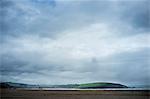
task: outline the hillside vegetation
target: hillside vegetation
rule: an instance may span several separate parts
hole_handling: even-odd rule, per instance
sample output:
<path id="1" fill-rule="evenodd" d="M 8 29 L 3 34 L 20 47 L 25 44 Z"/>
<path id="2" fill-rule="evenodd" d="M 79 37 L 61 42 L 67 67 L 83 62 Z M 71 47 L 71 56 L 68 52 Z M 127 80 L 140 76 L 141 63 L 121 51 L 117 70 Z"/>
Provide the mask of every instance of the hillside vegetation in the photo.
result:
<path id="1" fill-rule="evenodd" d="M 24 84 L 18 83 L 6 82 L 2 82 L 4 83 L 0 83 L 1 88 L 73 88 L 84 89 L 88 89 L 92 88 L 90 89 L 103 88 L 127 88 L 127 86 L 121 84 L 113 83 L 102 82 L 92 83 L 79 84 L 75 84 L 61 85 L 34 85 Z"/>

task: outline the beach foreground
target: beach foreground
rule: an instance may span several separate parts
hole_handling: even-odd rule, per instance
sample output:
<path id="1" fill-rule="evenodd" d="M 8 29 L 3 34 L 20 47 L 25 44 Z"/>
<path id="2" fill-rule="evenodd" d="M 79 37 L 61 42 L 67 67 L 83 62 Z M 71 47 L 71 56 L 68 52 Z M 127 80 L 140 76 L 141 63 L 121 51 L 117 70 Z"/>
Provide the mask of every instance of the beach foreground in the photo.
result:
<path id="1" fill-rule="evenodd" d="M 31 90 L 15 89 L 1 89 L 1 99 L 150 99 L 150 94 L 149 90 Z"/>

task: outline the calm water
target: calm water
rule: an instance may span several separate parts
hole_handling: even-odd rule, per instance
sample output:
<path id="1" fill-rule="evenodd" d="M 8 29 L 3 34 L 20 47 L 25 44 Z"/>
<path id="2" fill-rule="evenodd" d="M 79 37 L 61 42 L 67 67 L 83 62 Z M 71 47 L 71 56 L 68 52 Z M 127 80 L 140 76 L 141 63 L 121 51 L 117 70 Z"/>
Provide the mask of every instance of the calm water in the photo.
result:
<path id="1" fill-rule="evenodd" d="M 68 88 L 27 88 L 25 89 L 32 90 L 150 90 L 150 88 L 109 88 L 95 89 L 82 89 Z"/>

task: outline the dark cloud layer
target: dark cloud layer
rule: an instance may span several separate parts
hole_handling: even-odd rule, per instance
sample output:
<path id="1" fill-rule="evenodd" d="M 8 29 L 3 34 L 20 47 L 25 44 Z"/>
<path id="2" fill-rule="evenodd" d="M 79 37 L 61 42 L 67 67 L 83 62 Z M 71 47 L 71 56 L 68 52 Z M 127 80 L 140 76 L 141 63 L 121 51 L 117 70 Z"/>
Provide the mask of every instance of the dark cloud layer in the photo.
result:
<path id="1" fill-rule="evenodd" d="M 144 30 L 148 30 L 149 25 L 148 8 L 149 3 L 148 0 L 142 1 L 130 1 L 132 2 L 125 1 L 121 2 L 121 1 L 116 2 L 108 1 L 96 1 L 98 0 L 92 1 L 81 1 L 80 3 L 77 1 L 73 1 L 69 4 L 57 5 L 57 2 L 50 0 L 24 0 L 20 1 L 14 0 L 2 0 L 1 3 L 2 7 L 1 11 L 2 23 L 2 29 L 4 34 L 0 34 L 3 36 L 7 35 L 18 36 L 19 36 L 27 34 L 30 35 L 30 34 L 37 35 L 52 36 L 65 29 L 77 27 L 78 29 L 78 24 L 79 24 L 84 27 L 85 23 L 90 24 L 94 22 L 106 22 L 112 24 L 116 24 L 117 27 L 120 24 L 125 24 L 130 25 L 138 29 L 142 28 Z M 117 22 L 121 22 L 122 23 L 117 23 Z M 41 28 L 36 28 L 39 27 Z"/>

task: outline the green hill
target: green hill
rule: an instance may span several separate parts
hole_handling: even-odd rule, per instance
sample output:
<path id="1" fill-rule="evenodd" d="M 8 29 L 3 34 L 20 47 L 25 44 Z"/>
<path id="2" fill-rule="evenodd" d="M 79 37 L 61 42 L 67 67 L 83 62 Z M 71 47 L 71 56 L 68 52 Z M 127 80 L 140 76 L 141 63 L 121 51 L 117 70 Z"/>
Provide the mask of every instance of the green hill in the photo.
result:
<path id="1" fill-rule="evenodd" d="M 3 88 L 71 88 L 86 89 L 91 89 L 106 88 L 127 88 L 127 86 L 121 84 L 113 83 L 102 82 L 92 83 L 78 84 L 74 84 L 60 85 L 32 85 L 19 83 L 5 82 L 1 83 L 0 82 L 0 87 Z"/>
<path id="2" fill-rule="evenodd" d="M 19 83 L 7 82 L 3 82 L 1 83 L 0 84 L 0 88 L 35 88 L 39 86 L 36 85 L 32 85 Z"/>
<path id="3" fill-rule="evenodd" d="M 91 83 L 79 84 L 75 84 L 61 85 L 55 85 L 51 87 L 56 88 L 73 88 L 86 89 L 92 89 L 105 88 L 127 88 L 127 86 L 121 84 L 113 83 L 102 82 L 98 82 L 96 83 Z"/>
<path id="4" fill-rule="evenodd" d="M 101 82 L 97 82 L 99 83 L 91 83 L 81 84 L 77 87 L 80 88 L 88 88 L 86 89 L 91 88 L 127 88 L 127 86 L 121 84 L 113 83 Z"/>

